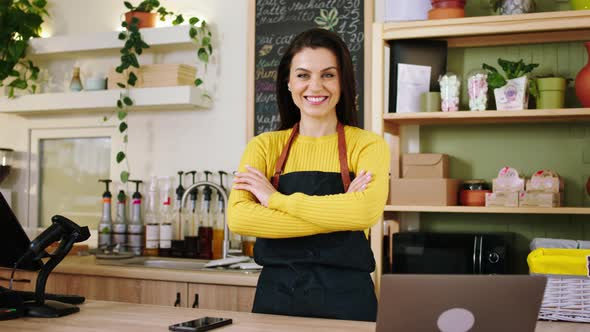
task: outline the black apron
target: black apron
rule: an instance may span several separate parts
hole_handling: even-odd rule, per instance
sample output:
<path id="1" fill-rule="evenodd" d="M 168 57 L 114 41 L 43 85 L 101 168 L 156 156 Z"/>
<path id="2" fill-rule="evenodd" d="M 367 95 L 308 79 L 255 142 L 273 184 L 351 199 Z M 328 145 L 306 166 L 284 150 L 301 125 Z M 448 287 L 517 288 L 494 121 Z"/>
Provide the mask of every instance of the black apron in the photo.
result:
<path id="1" fill-rule="evenodd" d="M 263 266 L 258 282 L 253 308 L 253 312 L 258 313 L 368 321 L 376 321 L 377 303 L 373 284 L 370 274 L 375 268 L 375 260 L 368 241 L 363 231 L 340 231 L 331 233 L 294 238 L 276 239 L 257 238 L 254 250 L 255 262 Z M 282 175 L 286 159 L 292 142 L 298 133 L 298 123 L 293 127 L 293 131 L 277 163 L 276 171 L 271 182 L 279 192 L 288 195 L 299 192 L 309 195 L 325 195 L 345 193 L 350 183 L 343 126 L 338 122 L 339 156 L 341 168 L 341 173 L 313 171 L 295 172 Z"/>

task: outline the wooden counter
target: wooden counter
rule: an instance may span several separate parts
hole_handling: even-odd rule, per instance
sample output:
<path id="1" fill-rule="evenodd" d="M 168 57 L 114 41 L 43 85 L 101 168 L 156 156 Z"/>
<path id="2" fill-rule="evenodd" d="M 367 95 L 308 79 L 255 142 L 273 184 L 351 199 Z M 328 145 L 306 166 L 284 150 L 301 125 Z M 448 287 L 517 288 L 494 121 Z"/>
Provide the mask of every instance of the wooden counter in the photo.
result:
<path id="1" fill-rule="evenodd" d="M 95 256 L 67 256 L 55 269 L 52 273 L 59 273 L 81 275 L 124 278 L 150 280 L 184 282 L 188 282 L 204 284 L 216 284 L 238 286 L 246 286 L 255 287 L 257 282 L 259 273 L 253 273 L 249 274 L 238 272 L 210 271 L 168 269 L 144 267 L 132 266 L 121 266 L 97 264 Z"/>
<path id="2" fill-rule="evenodd" d="M 238 312 L 166 307 L 161 306 L 130 304 L 110 302 L 91 301 L 81 306 L 81 312 L 65 317 L 53 319 L 27 318 L 5 321 L 0 321 L 0 331 L 23 332 L 27 331 L 54 332 L 154 332 L 161 332 L 168 331 L 168 325 L 205 316 L 233 318 L 233 324 L 216 330 L 222 332 L 238 331 L 247 332 L 272 332 L 315 332 L 319 331 L 328 332 L 375 332 L 375 323 L 336 320 L 318 319 L 269 315 L 255 314 Z M 539 322 L 535 332 L 575 332 L 590 331 L 590 325 L 559 322 Z"/>

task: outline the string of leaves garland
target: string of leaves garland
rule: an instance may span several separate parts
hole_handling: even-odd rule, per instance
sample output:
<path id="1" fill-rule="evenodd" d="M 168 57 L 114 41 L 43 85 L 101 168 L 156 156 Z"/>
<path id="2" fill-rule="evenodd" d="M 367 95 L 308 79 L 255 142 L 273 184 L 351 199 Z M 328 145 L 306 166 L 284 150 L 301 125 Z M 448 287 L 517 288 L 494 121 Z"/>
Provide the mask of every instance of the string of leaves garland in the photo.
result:
<path id="1" fill-rule="evenodd" d="M 130 174 L 129 160 L 127 151 L 128 139 L 128 123 L 127 118 L 129 110 L 134 104 L 129 94 L 130 88 L 135 86 L 138 78 L 131 68 L 139 69 L 140 65 L 137 57 L 142 54 L 144 49 L 151 47 L 142 39 L 140 28 L 140 20 L 136 17 L 132 17 L 130 22 L 123 21 L 121 26 L 126 29 L 119 34 L 118 38 L 124 42 L 124 46 L 121 50 L 120 65 L 116 67 L 116 72 L 124 75 L 126 83 L 116 83 L 120 88 L 124 89 L 120 94 L 117 104 L 117 114 L 119 122 L 118 129 L 123 136 L 123 150 L 118 152 L 116 156 L 116 160 L 119 164 L 125 161 L 125 168 L 120 174 L 121 181 L 125 183 L 129 180 Z M 195 17 L 191 17 L 188 21 L 191 27 L 189 30 L 189 36 L 194 41 L 197 46 L 197 57 L 206 67 L 213 52 L 211 40 L 212 35 L 205 21 Z M 165 21 L 169 17 L 173 18 L 172 24 L 176 26 L 185 22 L 184 17 L 180 14 L 176 14 L 161 6 L 158 0 L 144 0 L 136 7 L 125 0 L 124 5 L 132 12 L 139 12 L 150 13 L 155 9 L 161 21 Z M 203 82 L 202 78 L 197 77 L 194 82 L 194 86 L 200 86 Z M 210 98 L 206 91 L 204 97 Z M 107 121 L 109 117 L 105 117 L 103 121 Z"/>
<path id="2" fill-rule="evenodd" d="M 45 8 L 47 4 L 47 0 L 36 0 L 32 1 L 24 0 L 0 0 L 0 87 L 3 87 L 4 80 L 12 78 L 7 84 L 8 88 L 8 97 L 13 99 L 15 89 L 27 90 L 32 93 L 35 93 L 37 89 L 35 82 L 38 78 L 40 69 L 30 60 L 25 59 L 28 42 L 31 38 L 39 37 L 41 32 L 41 26 L 43 22 L 43 17 L 49 15 Z"/>

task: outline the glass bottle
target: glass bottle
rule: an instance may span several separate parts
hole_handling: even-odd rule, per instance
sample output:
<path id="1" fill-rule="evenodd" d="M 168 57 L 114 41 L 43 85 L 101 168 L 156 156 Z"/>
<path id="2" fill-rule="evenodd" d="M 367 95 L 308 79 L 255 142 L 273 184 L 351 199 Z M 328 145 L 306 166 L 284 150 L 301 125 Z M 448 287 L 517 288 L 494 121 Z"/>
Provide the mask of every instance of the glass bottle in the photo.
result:
<path id="1" fill-rule="evenodd" d="M 78 67 L 74 67 L 74 68 L 71 81 L 69 87 L 70 91 L 74 91 L 77 92 L 82 90 L 83 86 L 80 77 L 80 68 Z"/>

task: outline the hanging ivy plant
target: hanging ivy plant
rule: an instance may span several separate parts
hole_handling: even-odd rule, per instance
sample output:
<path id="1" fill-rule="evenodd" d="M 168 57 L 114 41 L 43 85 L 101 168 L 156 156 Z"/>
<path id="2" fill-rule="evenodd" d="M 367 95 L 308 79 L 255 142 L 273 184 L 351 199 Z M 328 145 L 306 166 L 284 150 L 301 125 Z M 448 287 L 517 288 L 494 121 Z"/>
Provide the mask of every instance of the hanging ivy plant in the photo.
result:
<path id="1" fill-rule="evenodd" d="M 38 77 L 40 69 L 33 62 L 25 58 L 29 40 L 40 36 L 44 16 L 49 16 L 45 8 L 47 4 L 47 0 L 36 0 L 32 1 L 24 0 L 0 0 L 0 87 L 3 87 L 4 81 L 8 79 L 8 97 L 13 98 L 15 89 L 27 90 L 34 94 L 38 87 L 34 82 Z"/>
<path id="2" fill-rule="evenodd" d="M 117 104 L 117 114 L 119 122 L 118 130 L 123 137 L 123 150 L 118 152 L 116 157 L 117 163 L 125 162 L 125 168 L 120 174 L 120 178 L 123 183 L 128 181 L 130 174 L 130 170 L 127 151 L 128 137 L 128 123 L 127 118 L 130 107 L 134 106 L 134 101 L 130 97 L 130 88 L 135 87 L 138 78 L 133 71 L 133 68 L 140 69 L 140 64 L 138 58 L 144 50 L 150 47 L 142 38 L 139 26 L 140 21 L 137 17 L 133 17 L 130 22 L 124 21 L 120 24 L 125 29 L 117 37 L 125 43 L 121 49 L 120 63 L 116 68 L 116 72 L 124 75 L 125 83 L 116 83 L 120 88 L 124 89 L 120 94 Z M 190 25 L 189 36 L 197 46 L 197 58 L 206 67 L 213 52 L 213 48 L 211 42 L 212 35 L 205 21 L 197 17 L 192 17 L 187 21 Z M 176 14 L 161 6 L 159 0 L 144 0 L 138 6 L 134 6 L 125 0 L 124 5 L 129 11 L 142 12 L 153 12 L 155 10 L 161 21 L 165 21 L 169 17 L 173 18 L 172 24 L 176 26 L 186 22 L 182 14 Z M 194 86 L 200 86 L 203 82 L 202 78 L 197 77 L 194 82 Z M 204 96 L 209 97 L 205 91 Z M 105 121 L 109 118 L 105 117 Z"/>

